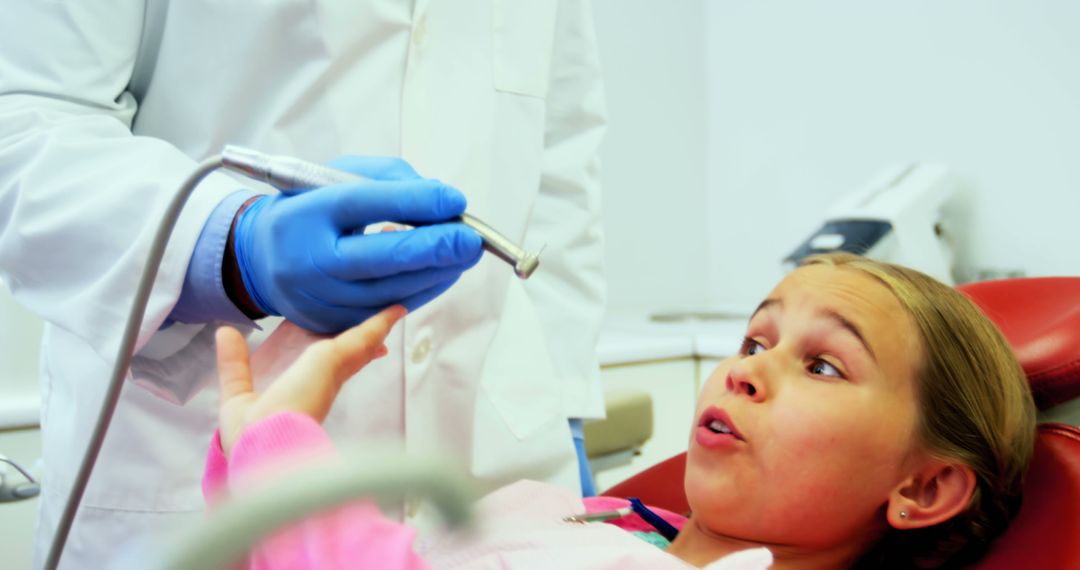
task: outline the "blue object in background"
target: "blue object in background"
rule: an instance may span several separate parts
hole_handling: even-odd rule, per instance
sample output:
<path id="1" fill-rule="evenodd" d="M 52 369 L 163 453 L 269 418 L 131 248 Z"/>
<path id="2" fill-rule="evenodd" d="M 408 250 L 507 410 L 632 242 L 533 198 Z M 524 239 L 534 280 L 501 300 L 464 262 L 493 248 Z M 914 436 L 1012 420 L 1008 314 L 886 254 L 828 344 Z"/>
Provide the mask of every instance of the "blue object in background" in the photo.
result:
<path id="1" fill-rule="evenodd" d="M 583 497 L 589 497 L 596 496 L 595 484 L 593 479 L 584 447 L 584 437 L 582 424 L 582 420 L 577 418 L 571 418 L 569 421 L 577 455 L 581 482 L 582 494 Z"/>

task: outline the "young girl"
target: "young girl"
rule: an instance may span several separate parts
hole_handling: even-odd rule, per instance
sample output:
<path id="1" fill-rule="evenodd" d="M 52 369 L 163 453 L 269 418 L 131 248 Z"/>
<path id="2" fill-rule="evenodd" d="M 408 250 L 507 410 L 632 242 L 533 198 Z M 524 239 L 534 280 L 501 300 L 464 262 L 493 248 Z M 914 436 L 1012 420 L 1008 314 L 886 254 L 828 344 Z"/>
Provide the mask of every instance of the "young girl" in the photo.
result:
<path id="1" fill-rule="evenodd" d="M 664 551 L 611 524 L 570 525 L 561 519 L 586 510 L 587 504 L 558 488 L 527 482 L 508 486 L 483 499 L 478 508 L 479 533 L 415 541 L 411 529 L 382 517 L 371 504 L 352 505 L 299 524 L 263 543 L 247 560 L 251 568 L 416 568 L 439 567 L 649 568 L 726 567 L 819 568 L 897 568 L 955 566 L 975 562 L 1019 508 L 1021 483 L 1033 450 L 1035 418 L 1025 376 L 1000 333 L 965 297 L 919 272 L 845 254 L 815 257 L 783 279 L 754 312 L 738 355 L 721 363 L 702 389 L 691 428 L 684 487 L 693 512 L 688 520 L 668 516 L 682 531 Z M 219 436 L 212 444 L 204 485 L 209 500 L 238 491 L 245 473 L 298 450 L 330 446 L 319 426 L 342 383 L 369 361 L 387 353 L 380 343 L 404 309 L 391 308 L 337 337 L 313 345 L 262 394 L 254 394 L 246 346 L 237 331 L 222 328 L 218 335 L 222 406 Z M 293 327 L 282 334 L 307 334 Z"/>

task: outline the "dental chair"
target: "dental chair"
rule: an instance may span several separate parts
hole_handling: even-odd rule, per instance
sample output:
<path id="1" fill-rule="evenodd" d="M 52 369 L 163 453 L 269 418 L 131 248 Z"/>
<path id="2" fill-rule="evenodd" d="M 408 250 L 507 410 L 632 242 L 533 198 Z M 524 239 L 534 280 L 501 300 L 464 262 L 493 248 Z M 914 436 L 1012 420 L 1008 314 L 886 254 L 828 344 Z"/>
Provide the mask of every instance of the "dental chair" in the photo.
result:
<path id="1" fill-rule="evenodd" d="M 1009 279 L 968 284 L 958 287 L 995 322 L 1012 346 L 1029 379 L 1036 406 L 1043 411 L 1080 397 L 1080 277 Z M 1008 530 L 994 542 L 987 554 L 975 567 L 980 570 L 999 570 L 1017 568 L 1080 568 L 1080 427 L 1063 423 L 1043 422 L 1038 425 L 1034 456 L 1025 481 L 1023 505 Z M 682 487 L 686 459 L 684 452 L 656 465 L 602 493 L 607 496 L 640 498 L 644 503 L 680 513 L 690 512 Z"/>

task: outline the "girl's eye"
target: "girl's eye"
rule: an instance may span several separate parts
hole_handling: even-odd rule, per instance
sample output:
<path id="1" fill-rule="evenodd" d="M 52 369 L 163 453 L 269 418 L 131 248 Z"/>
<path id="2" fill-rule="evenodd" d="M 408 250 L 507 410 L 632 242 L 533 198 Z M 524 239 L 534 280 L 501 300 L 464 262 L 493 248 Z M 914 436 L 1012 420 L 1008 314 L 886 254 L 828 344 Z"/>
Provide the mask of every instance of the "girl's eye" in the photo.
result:
<path id="1" fill-rule="evenodd" d="M 745 337 L 743 341 L 740 353 L 746 356 L 752 356 L 766 350 L 766 348 L 760 343 L 749 337 Z"/>
<path id="2" fill-rule="evenodd" d="M 810 365 L 809 370 L 812 374 L 830 377 L 843 378 L 843 375 L 836 367 L 821 359 L 816 359 Z"/>

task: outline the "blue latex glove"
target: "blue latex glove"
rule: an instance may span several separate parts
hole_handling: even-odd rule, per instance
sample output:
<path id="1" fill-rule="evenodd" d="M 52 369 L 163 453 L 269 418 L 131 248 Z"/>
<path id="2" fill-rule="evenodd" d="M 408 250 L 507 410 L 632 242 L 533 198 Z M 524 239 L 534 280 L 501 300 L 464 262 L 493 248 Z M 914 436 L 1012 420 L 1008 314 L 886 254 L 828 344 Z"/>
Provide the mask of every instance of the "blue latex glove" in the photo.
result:
<path id="1" fill-rule="evenodd" d="M 390 304 L 401 304 L 412 311 L 446 291 L 465 270 L 475 265 L 482 253 L 482 240 L 476 232 L 461 223 L 440 223 L 465 212 L 466 200 L 460 192 L 432 179 L 420 178 L 406 162 L 394 158 L 347 157 L 334 161 L 331 166 L 363 176 L 371 180 L 321 188 L 299 194 L 261 197 L 238 217 L 234 237 L 236 257 L 245 288 L 256 305 L 267 314 L 280 315 L 315 333 L 335 333 L 356 325 Z M 364 226 L 381 221 L 435 223 L 408 230 L 363 235 Z"/>

